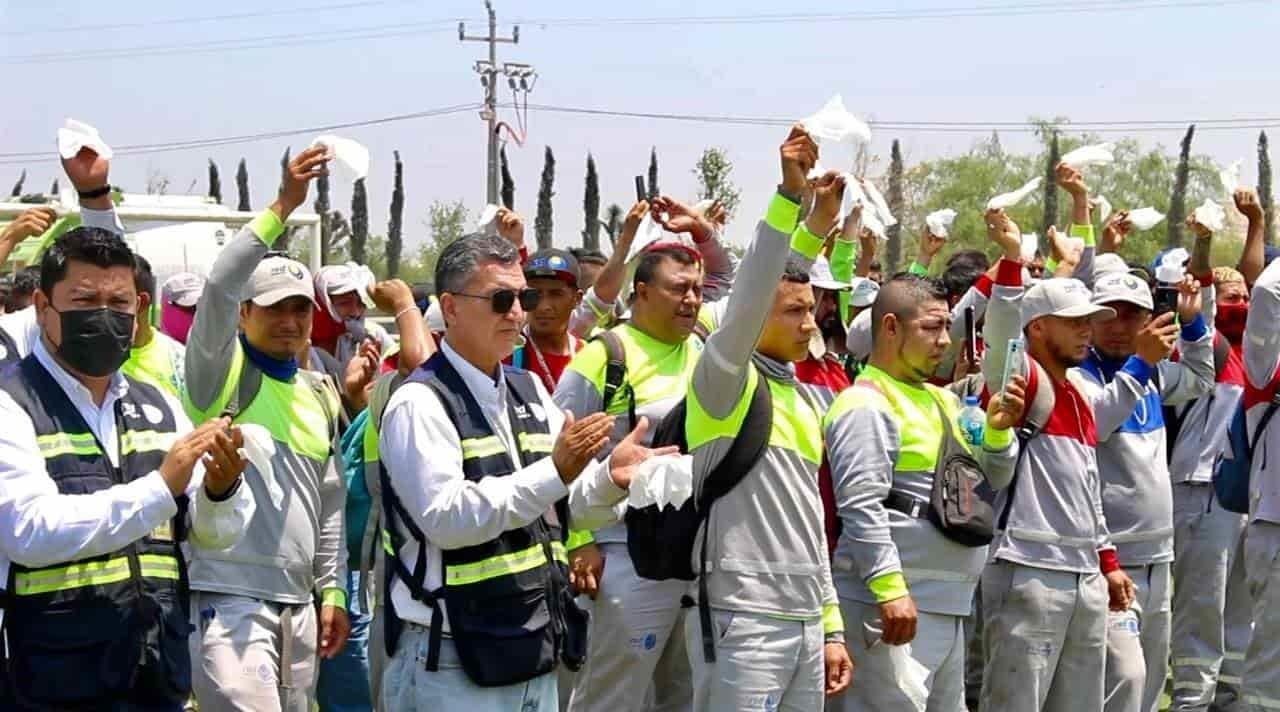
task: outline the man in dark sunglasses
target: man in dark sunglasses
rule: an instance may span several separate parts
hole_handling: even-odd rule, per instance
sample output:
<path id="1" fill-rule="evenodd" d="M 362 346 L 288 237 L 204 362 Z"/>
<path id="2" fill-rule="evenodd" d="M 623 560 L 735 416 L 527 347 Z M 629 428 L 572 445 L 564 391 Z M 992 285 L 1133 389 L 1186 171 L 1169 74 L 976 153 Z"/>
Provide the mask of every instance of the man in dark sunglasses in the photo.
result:
<path id="1" fill-rule="evenodd" d="M 384 611 L 389 658 L 382 679 L 381 705 L 390 710 L 434 709 L 442 699 L 452 708 L 553 710 L 559 707 L 555 669 L 561 662 L 576 671 L 586 656 L 586 615 L 575 605 L 570 587 L 566 542 L 570 526 L 590 528 L 612 518 L 638 465 L 655 454 L 674 454 L 676 448 L 644 448 L 647 424 L 642 422 L 603 463 L 593 459 L 609 441 L 615 419 L 601 412 L 577 420 L 557 409 L 542 383 L 527 371 L 501 365 L 515 348 L 528 311 L 537 307 L 538 291 L 528 287 L 516 247 L 502 237 L 470 234 L 446 246 L 438 261 L 434 278 L 447 331 L 440 350 L 391 395 L 379 429 L 381 476 L 390 545 L 390 603 Z"/>

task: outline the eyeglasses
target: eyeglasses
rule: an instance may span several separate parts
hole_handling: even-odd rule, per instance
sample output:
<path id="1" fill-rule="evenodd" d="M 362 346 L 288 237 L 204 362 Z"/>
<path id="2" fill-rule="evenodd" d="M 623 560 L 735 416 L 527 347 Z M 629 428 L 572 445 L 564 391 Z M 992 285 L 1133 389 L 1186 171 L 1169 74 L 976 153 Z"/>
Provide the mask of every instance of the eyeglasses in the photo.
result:
<path id="1" fill-rule="evenodd" d="M 451 293 L 457 296 L 490 301 L 493 312 L 497 314 L 506 314 L 510 311 L 518 299 L 523 310 L 530 311 L 536 308 L 540 300 L 540 294 L 537 289 L 527 288 L 522 290 L 504 289 L 497 290 L 488 295 L 482 295 L 457 292 Z"/>

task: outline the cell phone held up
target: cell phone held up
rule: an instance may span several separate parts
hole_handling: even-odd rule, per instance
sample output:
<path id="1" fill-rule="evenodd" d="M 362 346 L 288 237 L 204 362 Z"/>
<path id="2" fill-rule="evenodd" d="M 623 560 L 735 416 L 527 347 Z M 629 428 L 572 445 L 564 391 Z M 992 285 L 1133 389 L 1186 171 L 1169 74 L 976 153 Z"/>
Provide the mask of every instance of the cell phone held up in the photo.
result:
<path id="1" fill-rule="evenodd" d="M 1163 283 L 1158 283 L 1153 296 L 1153 316 L 1157 317 L 1170 312 L 1176 312 L 1178 306 L 1179 292 L 1178 287 Z"/>

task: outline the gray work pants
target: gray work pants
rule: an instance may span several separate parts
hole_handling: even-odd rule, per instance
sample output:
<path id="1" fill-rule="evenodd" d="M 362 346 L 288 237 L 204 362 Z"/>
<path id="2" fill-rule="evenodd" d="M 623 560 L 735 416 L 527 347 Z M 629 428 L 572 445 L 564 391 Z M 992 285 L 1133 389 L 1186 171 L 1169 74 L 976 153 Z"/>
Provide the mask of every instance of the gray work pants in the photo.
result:
<path id="1" fill-rule="evenodd" d="M 883 628 L 878 606 L 841 598 L 842 615 L 846 625 L 846 638 L 850 655 L 855 663 L 854 684 L 843 694 L 827 701 L 826 712 L 908 712 L 917 709 L 899 688 L 896 681 L 900 675 L 890 654 L 891 647 L 878 638 Z M 916 637 L 910 643 L 911 657 L 931 671 L 924 684 L 930 692 L 924 712 L 965 712 L 964 689 L 965 643 L 962 617 L 920 611 L 918 617 Z"/>
<path id="2" fill-rule="evenodd" d="M 1084 574 L 1050 570 L 999 561 L 987 565 L 982 580 L 986 661 L 980 709 L 984 712 L 1099 712 L 1103 706 L 1103 699 L 1108 593 L 1104 577 L 1097 573 Z"/>
<path id="3" fill-rule="evenodd" d="M 1252 603 L 1245 578 L 1243 539 L 1246 516 L 1223 509 L 1218 502 L 1211 483 L 1182 483 L 1173 485 L 1175 559 L 1173 567 L 1171 658 L 1173 690 L 1170 712 L 1233 712 L 1239 708 L 1244 656 L 1252 632 Z"/>
<path id="4" fill-rule="evenodd" d="M 688 646 L 694 690 L 694 710 L 701 712 L 756 710 L 772 712 L 815 712 L 822 709 L 825 692 L 823 624 L 821 620 L 801 621 L 786 620 L 750 613 L 715 610 L 712 615 L 716 662 L 707 663 L 701 645 Z M 688 640 L 701 641 L 700 622 L 695 608 L 685 620 L 685 633 Z"/>
<path id="5" fill-rule="evenodd" d="M 1160 697 L 1164 690 L 1169 654 L 1171 610 L 1170 581 L 1170 563 L 1160 563 L 1145 566 L 1125 567 L 1125 571 L 1136 585 L 1137 591 L 1134 603 L 1126 612 L 1108 612 L 1105 702 L 1105 712 L 1159 712 Z"/>

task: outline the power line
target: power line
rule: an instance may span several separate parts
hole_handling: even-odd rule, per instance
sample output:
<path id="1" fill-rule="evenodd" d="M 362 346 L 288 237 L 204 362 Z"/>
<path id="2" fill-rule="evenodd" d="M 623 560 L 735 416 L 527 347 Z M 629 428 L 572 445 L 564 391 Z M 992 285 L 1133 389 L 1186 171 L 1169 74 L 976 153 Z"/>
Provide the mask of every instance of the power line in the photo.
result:
<path id="1" fill-rule="evenodd" d="M 619 28 L 669 25 L 714 26 L 813 23 L 879 22 L 980 17 L 1016 17 L 1040 15 L 1106 13 L 1169 9 L 1186 9 L 1274 3 L 1278 0 L 1077 0 L 1064 2 L 1037 2 L 1008 5 L 977 5 L 955 8 L 894 9 L 833 13 L 784 13 L 745 15 L 685 16 L 618 18 L 532 18 L 517 21 L 545 28 Z M 228 51 L 253 50 L 416 35 L 445 30 L 458 22 L 452 18 L 406 24 L 401 23 L 351 29 L 319 35 L 308 33 L 235 38 L 177 45 L 158 45 L 87 51 L 74 51 L 0 56 L 0 65 L 58 63 Z M 205 19 L 276 15 L 300 11 L 296 9 L 209 17 Z M 337 8 L 390 3 L 398 0 L 370 3 L 348 3 L 322 7 Z M 153 24 L 180 24 L 183 20 L 160 20 Z M 122 26 L 148 26 L 144 23 L 122 23 Z M 19 31 L 0 34 L 24 34 Z"/>
<path id="2" fill-rule="evenodd" d="M 115 148 L 118 155 L 140 155 L 227 146 L 271 139 L 392 123 L 461 113 L 482 108 L 483 104 L 477 102 L 371 119 L 292 129 L 210 138 L 123 145 Z M 1150 120 L 1072 121 L 1055 125 L 1058 130 L 1078 129 L 1084 132 L 1137 132 L 1184 131 L 1187 125 L 1195 123 L 1198 131 L 1280 128 L 1280 117 L 1250 117 L 1245 118 L 1158 119 Z M 795 117 L 726 115 L 628 111 L 528 103 L 527 110 L 602 117 L 675 121 L 722 125 L 784 127 L 797 122 Z M 995 131 L 1014 133 L 1039 131 L 1041 125 L 1028 121 L 887 121 L 870 120 L 872 128 L 885 131 L 983 134 Z M 52 149 L 33 151 L 0 153 L 0 166 L 55 160 Z M 498 107 L 513 108 L 513 103 L 499 103 Z"/>
<path id="3" fill-rule="evenodd" d="M 481 103 L 469 103 L 366 120 L 339 123 L 295 129 L 262 132 L 225 137 L 153 143 L 124 145 L 115 148 L 114 153 L 118 155 L 140 155 L 219 147 L 299 135 L 316 134 L 332 131 L 386 124 L 417 119 L 437 117 L 475 110 L 481 107 Z M 10 165 L 57 160 L 52 148 L 47 150 L 10 153 L 0 153 L 0 165 Z"/>
<path id="4" fill-rule="evenodd" d="M 1130 132 L 1181 131 L 1194 122 L 1199 130 L 1259 129 L 1280 127 L 1280 117 L 1265 117 L 1260 118 L 1092 121 L 1071 121 L 1054 126 L 1060 130 L 1077 128 L 1089 132 Z M 656 120 L 665 120 L 723 125 L 758 126 L 788 126 L 799 120 L 794 117 L 746 116 L 642 112 L 537 104 L 529 104 L 527 108 L 531 111 Z M 986 133 L 991 131 L 1020 132 L 1034 132 L 1040 130 L 1040 125 L 1030 121 L 910 121 L 868 120 L 870 127 L 883 130 L 914 132 Z"/>
<path id="5" fill-rule="evenodd" d="M 0 36 L 22 36 L 36 34 L 55 34 L 81 32 L 99 32 L 107 30 L 131 29 L 186 24 L 195 24 L 252 19 L 289 15 L 297 13 L 312 13 L 390 5 L 405 4 L 414 0 L 363 0 L 357 1 L 292 8 L 213 15 L 163 19 L 105 24 L 90 24 L 0 31 Z"/>
<path id="6" fill-rule="evenodd" d="M 361 27 L 327 33 L 301 32 L 251 38 L 240 38 L 188 43 L 177 45 L 156 45 L 86 51 L 68 51 L 18 55 L 0 56 L 0 65 L 48 64 L 178 54 L 193 54 L 251 49 L 266 49 L 368 39 L 374 39 L 454 31 L 439 20 L 419 23 L 402 23 Z"/>
<path id="7" fill-rule="evenodd" d="M 1270 4 L 1276 0 L 1082 0 L 1077 2 L 1043 2 L 1008 5 L 978 5 L 965 7 L 879 10 L 831 13 L 780 13 L 748 15 L 687 16 L 618 18 L 519 18 L 518 22 L 548 28 L 638 26 L 684 24 L 697 26 L 866 21 L 870 22 L 975 17 L 1008 17 L 1032 15 L 1073 14 L 1096 12 L 1125 12 L 1138 10 L 1219 7 L 1247 4 Z"/>

